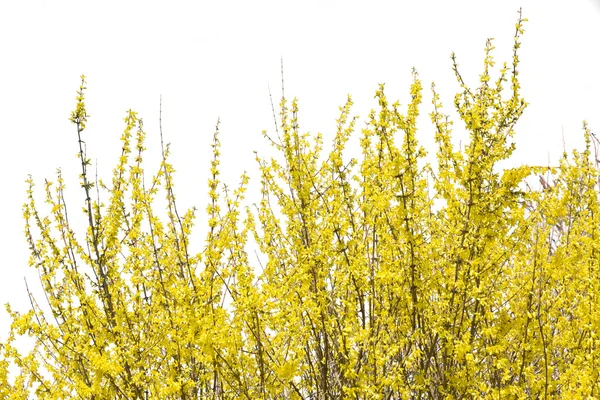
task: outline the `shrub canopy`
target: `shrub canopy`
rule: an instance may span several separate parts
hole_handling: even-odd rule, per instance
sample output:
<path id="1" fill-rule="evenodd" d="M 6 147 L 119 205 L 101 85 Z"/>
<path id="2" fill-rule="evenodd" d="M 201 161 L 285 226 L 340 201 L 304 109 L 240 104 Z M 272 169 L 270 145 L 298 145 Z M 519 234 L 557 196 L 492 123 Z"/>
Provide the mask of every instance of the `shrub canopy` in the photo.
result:
<path id="1" fill-rule="evenodd" d="M 126 116 L 121 155 L 110 184 L 91 180 L 83 139 L 87 121 L 83 76 L 72 118 L 80 143 L 81 182 L 87 231 L 84 239 L 76 238 L 65 204 L 63 178 L 45 185 L 49 215 L 39 213 L 31 178 L 24 212 L 27 240 L 31 249 L 30 265 L 38 270 L 48 307 L 42 307 L 30 292 L 32 309 L 24 314 L 9 309 L 13 322 L 8 340 L 0 348 L 0 398 L 169 399 L 360 399 L 559 398 L 593 398 L 598 395 L 599 363 L 600 222 L 597 140 L 584 123 L 586 150 L 563 156 L 558 167 L 523 166 L 499 171 L 498 163 L 509 158 L 514 149 L 514 126 L 527 105 L 519 93 L 518 52 L 524 19 L 518 18 L 512 63 L 503 65 L 496 80 L 491 79 L 493 42 L 486 42 L 483 71 L 477 88 L 469 88 L 463 81 L 453 55 L 453 66 L 460 89 L 453 103 L 471 139 L 464 148 L 454 149 L 450 121 L 433 86 L 432 120 L 437 146 L 437 166 L 424 163 L 425 150 L 418 144 L 416 124 L 423 88 L 416 72 L 410 89 L 411 100 L 405 111 L 387 99 L 382 84 L 376 92 L 378 109 L 371 112 L 360 134 L 361 159 L 344 160 L 344 149 L 355 128 L 350 96 L 341 110 L 331 152 L 322 154 L 323 137 L 300 133 L 297 102 L 281 101 L 277 137 L 265 136 L 282 157 L 278 160 L 257 158 L 261 173 L 262 200 L 253 208 L 243 205 L 248 176 L 234 191 L 220 190 L 218 124 L 213 141 L 206 241 L 200 254 L 190 252 L 190 239 L 196 210 L 178 210 L 168 147 L 163 148 L 160 169 L 148 181 L 142 164 L 145 134 L 140 117 L 130 110 Z M 22 355 L 13 343 L 20 334 L 36 339 L 33 351 Z M 252 262 L 248 254 L 250 238 L 257 243 L 264 263 Z M 158 195 L 166 199 L 166 213 L 156 207 Z M 531 187 L 531 177 L 540 179 L 541 188 Z"/>

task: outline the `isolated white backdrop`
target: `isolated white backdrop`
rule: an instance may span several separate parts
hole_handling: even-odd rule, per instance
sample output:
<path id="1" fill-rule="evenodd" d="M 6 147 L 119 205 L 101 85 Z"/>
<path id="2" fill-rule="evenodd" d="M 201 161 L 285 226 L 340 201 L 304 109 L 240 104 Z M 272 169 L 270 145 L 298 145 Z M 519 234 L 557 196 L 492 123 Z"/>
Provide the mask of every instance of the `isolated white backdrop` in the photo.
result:
<path id="1" fill-rule="evenodd" d="M 376 102 L 372 99 L 378 83 L 386 83 L 388 97 L 407 105 L 412 66 L 416 68 L 425 87 L 419 138 L 433 154 L 433 131 L 427 115 L 431 111 L 429 86 L 433 80 L 449 112 L 457 87 L 451 68 L 450 53 L 455 50 L 463 76 L 474 85 L 481 70 L 485 39 L 495 37 L 496 61 L 511 61 L 514 29 L 520 6 L 528 20 L 522 40 L 520 76 L 524 96 L 530 104 L 517 127 L 515 163 L 554 164 L 563 150 L 563 134 L 567 149 L 582 145 L 582 120 L 587 119 L 593 130 L 600 131 L 600 0 L 547 1 L 333 1 L 108 1 L 98 2 L 33 0 L 25 2 L 0 2 L 0 304 L 9 301 L 17 308 L 27 308 L 23 276 L 33 285 L 38 276 L 27 267 L 28 251 L 23 232 L 22 205 L 25 200 L 25 178 L 31 173 L 41 189 L 45 178 L 55 180 L 55 168 L 62 168 L 69 190 L 70 219 L 79 218 L 83 197 L 78 191 L 77 134 L 68 119 L 82 72 L 88 77 L 87 106 L 91 116 L 85 136 L 90 157 L 98 162 L 98 175 L 108 181 L 120 150 L 119 141 L 126 111 L 131 108 L 143 116 L 148 137 L 148 158 L 156 161 L 159 152 L 158 141 L 159 95 L 163 97 L 163 127 L 166 141 L 172 142 L 172 161 L 177 169 L 176 190 L 182 209 L 195 205 L 203 216 L 212 132 L 218 116 L 222 119 L 223 179 L 233 186 L 244 169 L 250 172 L 255 189 L 259 183 L 252 150 L 266 155 L 271 152 L 260 131 L 274 131 L 268 92 L 269 85 L 277 103 L 281 93 L 280 60 L 283 56 L 286 98 L 298 97 L 302 130 L 324 133 L 326 141 L 333 136 L 338 108 L 351 93 L 355 102 L 354 113 L 364 118 Z M 8 318 L 0 309 L 0 340 L 6 337 Z M 201 240 L 204 226 L 200 218 L 198 232 Z"/>

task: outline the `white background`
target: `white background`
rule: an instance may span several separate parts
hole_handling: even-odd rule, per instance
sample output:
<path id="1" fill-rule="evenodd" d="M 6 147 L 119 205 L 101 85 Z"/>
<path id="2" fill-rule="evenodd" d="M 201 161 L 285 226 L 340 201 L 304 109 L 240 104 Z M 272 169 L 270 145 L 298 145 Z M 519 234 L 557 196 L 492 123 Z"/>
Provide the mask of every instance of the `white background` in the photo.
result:
<path id="1" fill-rule="evenodd" d="M 556 162 L 563 150 L 563 137 L 567 150 L 582 146 L 582 120 L 587 119 L 593 131 L 600 132 L 600 0 L 550 1 L 327 1 L 93 1 L 0 1 L 0 6 L 0 300 L 22 310 L 28 306 L 23 276 L 32 286 L 38 275 L 27 266 L 28 251 L 23 232 L 22 205 L 26 199 L 24 179 L 31 173 L 40 190 L 45 179 L 55 180 L 55 170 L 61 167 L 67 183 L 71 218 L 83 221 L 83 196 L 79 188 L 76 131 L 68 119 L 82 72 L 88 77 L 87 106 L 90 117 L 85 135 L 90 159 L 99 163 L 98 173 L 106 182 L 118 157 L 125 113 L 130 107 L 144 117 L 150 170 L 154 171 L 159 153 L 158 138 L 159 96 L 163 97 L 163 126 L 166 142 L 172 142 L 172 161 L 177 169 L 176 190 L 181 208 L 199 207 L 198 246 L 202 239 L 211 139 L 216 121 L 220 116 L 223 149 L 223 179 L 233 187 L 244 169 L 252 175 L 249 202 L 256 201 L 259 182 L 253 150 L 265 156 L 272 153 L 260 131 L 274 132 L 268 87 L 277 105 L 281 92 L 280 60 L 283 56 L 286 98 L 299 98 L 301 130 L 323 133 L 327 143 L 332 137 L 339 108 L 351 93 L 355 102 L 353 112 L 363 120 L 375 103 L 373 97 L 378 83 L 386 83 L 388 98 L 407 104 L 412 67 L 416 68 L 425 87 L 419 138 L 433 156 L 433 131 L 428 115 L 431 110 L 430 84 L 433 80 L 449 113 L 457 87 L 451 68 L 450 53 L 455 51 L 466 82 L 476 85 L 483 61 L 485 38 L 494 37 L 496 61 L 511 61 L 513 36 L 520 6 L 528 20 L 522 40 L 520 78 L 524 97 L 530 104 L 517 127 L 517 149 L 511 162 L 543 165 Z M 9 319 L 0 310 L 0 339 L 5 338 Z M 456 138 L 465 138 L 456 120 Z"/>

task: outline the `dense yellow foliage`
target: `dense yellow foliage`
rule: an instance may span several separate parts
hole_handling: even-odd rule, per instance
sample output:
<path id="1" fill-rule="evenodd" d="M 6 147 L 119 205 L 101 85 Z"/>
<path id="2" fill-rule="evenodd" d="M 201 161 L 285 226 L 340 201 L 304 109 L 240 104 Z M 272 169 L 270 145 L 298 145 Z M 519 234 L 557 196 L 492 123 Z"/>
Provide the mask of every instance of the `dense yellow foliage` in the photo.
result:
<path id="1" fill-rule="evenodd" d="M 233 192 L 220 192 L 218 126 L 214 136 L 205 248 L 198 254 L 191 254 L 189 239 L 194 222 L 194 209 L 183 213 L 176 208 L 172 167 L 165 147 L 161 167 L 151 182 L 145 181 L 142 160 L 145 134 L 141 119 L 131 110 L 125 119 L 121 156 L 110 185 L 91 182 L 82 137 L 87 119 L 83 77 L 72 119 L 79 137 L 87 236 L 77 241 L 68 218 L 60 173 L 56 184 L 46 183 L 48 217 L 38 213 L 31 182 L 24 210 L 27 239 L 31 248 L 30 265 L 39 271 L 48 306 L 40 306 L 30 293 L 32 310 L 24 314 L 9 310 L 14 320 L 8 341 L 0 346 L 0 397 L 10 399 L 201 399 L 452 399 L 599 398 L 600 204 L 595 138 L 585 125 L 586 150 L 564 157 L 556 169 L 525 166 L 501 171 L 497 165 L 514 151 L 513 130 L 526 105 L 519 92 L 517 53 L 523 20 L 518 19 L 512 64 L 501 67 L 498 79 L 491 81 L 493 43 L 487 42 L 479 88 L 467 88 L 454 61 L 454 70 L 461 88 L 454 105 L 471 138 L 463 150 L 453 148 L 450 122 L 433 87 L 432 119 L 437 145 L 437 167 L 425 164 L 425 150 L 418 144 L 416 123 L 423 91 L 416 72 L 410 90 L 411 100 L 405 112 L 386 98 L 382 84 L 377 91 L 378 111 L 372 111 L 361 134 L 362 160 L 344 160 L 343 151 L 356 126 L 350 115 L 351 98 L 342 108 L 330 154 L 322 154 L 322 137 L 301 134 L 297 119 L 298 103 L 281 101 L 281 124 L 272 144 L 283 157 L 278 160 L 257 158 L 261 169 L 262 199 L 253 210 L 243 205 L 247 176 Z M 36 339 L 33 352 L 21 355 L 13 342 L 19 334 Z M 258 242 L 264 265 L 251 263 L 247 254 L 249 237 Z M 154 200 L 164 194 L 167 219 L 160 219 Z M 96 187 L 110 196 L 105 204 L 93 199 Z M 541 189 L 530 187 L 532 177 L 541 180 Z"/>

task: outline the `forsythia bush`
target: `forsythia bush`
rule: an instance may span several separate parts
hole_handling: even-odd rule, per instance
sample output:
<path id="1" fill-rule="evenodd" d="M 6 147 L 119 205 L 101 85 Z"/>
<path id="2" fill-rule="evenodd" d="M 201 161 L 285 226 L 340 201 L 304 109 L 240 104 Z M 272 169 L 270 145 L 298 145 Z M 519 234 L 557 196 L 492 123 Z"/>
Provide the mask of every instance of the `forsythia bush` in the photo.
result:
<path id="1" fill-rule="evenodd" d="M 65 203 L 63 180 L 59 172 L 56 184 L 46 183 L 46 202 L 52 210 L 48 216 L 39 214 L 31 180 L 24 212 L 27 239 L 31 249 L 30 265 L 38 270 L 48 304 L 41 306 L 30 292 L 32 309 L 24 314 L 9 309 L 13 322 L 8 339 L 0 348 L 0 397 L 10 399 L 296 399 L 451 399 L 600 398 L 600 313 L 600 239 L 599 172 L 593 154 L 598 142 L 585 125 L 586 150 L 564 156 L 558 168 L 526 166 L 499 171 L 498 164 L 513 153 L 513 128 L 527 105 L 519 95 L 518 54 L 523 18 L 516 25 L 512 66 L 503 65 L 496 81 L 491 78 L 493 44 L 488 40 L 479 88 L 467 88 L 454 61 L 454 70 L 461 88 L 453 103 L 471 138 L 463 150 L 452 147 L 451 124 L 433 87 L 432 119 L 437 147 L 437 167 L 428 165 L 417 139 L 416 123 L 423 90 L 416 73 L 410 91 L 412 99 L 405 112 L 385 97 L 383 84 L 376 92 L 379 109 L 371 112 L 361 136 L 362 159 L 343 160 L 344 147 L 355 130 L 355 119 L 350 117 L 351 98 L 342 108 L 330 154 L 322 155 L 322 137 L 302 134 L 297 122 L 298 103 L 281 101 L 281 123 L 276 138 L 269 137 L 282 159 L 260 159 L 262 199 L 254 210 L 243 205 L 248 176 L 234 192 L 220 191 L 218 124 L 213 143 L 206 243 L 199 255 L 189 251 L 195 210 L 181 212 L 176 206 L 172 167 L 165 147 L 160 170 L 148 182 L 142 164 L 145 134 L 140 117 L 129 111 L 122 139 L 122 152 L 110 185 L 91 181 L 82 136 L 87 125 L 83 78 L 71 119 L 78 133 L 87 231 L 84 241 L 75 237 Z M 252 264 L 247 254 L 249 237 L 257 242 L 265 264 Z M 14 342 L 20 334 L 36 340 L 32 351 L 22 355 Z M 154 200 L 163 195 L 167 201 L 166 218 L 161 219 Z M 541 188 L 530 186 L 532 177 L 541 181 Z M 109 194 L 104 204 L 96 190 Z"/>

